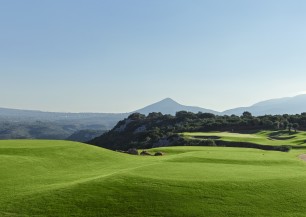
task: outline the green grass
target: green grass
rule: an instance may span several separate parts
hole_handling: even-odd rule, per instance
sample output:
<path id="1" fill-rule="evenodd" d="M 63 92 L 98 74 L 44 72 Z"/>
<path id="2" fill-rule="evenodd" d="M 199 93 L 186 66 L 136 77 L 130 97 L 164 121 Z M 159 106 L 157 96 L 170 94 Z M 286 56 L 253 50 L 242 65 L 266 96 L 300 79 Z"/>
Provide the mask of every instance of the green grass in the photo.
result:
<path id="1" fill-rule="evenodd" d="M 293 150 L 288 153 L 241 148 L 203 147 L 170 147 L 153 149 L 149 151 L 161 151 L 167 154 L 159 157 L 145 156 L 133 156 L 79 143 L 63 141 L 43 141 L 17 140 L 15 141 L 0 141 L 0 216 L 116 216 L 185 216 L 192 217 L 196 216 L 223 217 L 251 216 L 304 217 L 306 212 L 306 163 L 298 158 L 304 150 Z"/>
<path id="2" fill-rule="evenodd" d="M 254 133 L 250 134 L 246 134 L 226 132 L 205 132 L 185 133 L 181 134 L 188 139 L 203 139 L 211 137 L 225 141 L 234 142 L 245 142 L 257 144 L 268 145 L 273 145 L 278 146 L 283 145 L 300 146 L 298 147 L 305 146 L 306 148 L 306 131 L 301 131 L 288 133 L 287 131 L 261 131 Z"/>

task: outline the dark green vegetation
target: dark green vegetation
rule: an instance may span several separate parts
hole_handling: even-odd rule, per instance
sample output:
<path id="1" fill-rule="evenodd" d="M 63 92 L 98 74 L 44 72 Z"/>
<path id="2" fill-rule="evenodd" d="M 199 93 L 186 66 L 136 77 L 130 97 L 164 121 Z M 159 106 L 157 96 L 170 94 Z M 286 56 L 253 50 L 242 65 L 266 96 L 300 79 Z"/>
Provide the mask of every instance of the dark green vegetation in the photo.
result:
<path id="1" fill-rule="evenodd" d="M 255 134 L 261 131 L 268 131 L 261 136 L 267 138 L 254 143 L 253 140 L 244 141 L 227 141 L 232 143 L 229 145 L 225 142 L 221 143 L 219 139 L 216 145 L 227 146 L 233 146 L 235 142 L 235 146 L 246 147 L 261 148 L 271 150 L 289 151 L 290 147 L 282 147 L 289 145 L 301 146 L 305 142 L 293 143 L 287 139 L 291 137 L 294 138 L 300 134 L 295 134 L 295 130 L 306 130 L 306 113 L 294 115 L 269 115 L 254 117 L 250 112 L 244 112 L 242 116 L 233 115 L 229 116 L 225 115 L 221 116 L 208 113 L 194 113 L 183 111 L 177 112 L 175 116 L 169 115 L 163 115 L 160 113 L 151 113 L 147 116 L 137 113 L 132 114 L 126 119 L 118 123 L 112 130 L 93 140 L 89 143 L 99 146 L 114 150 L 126 150 L 130 148 L 148 149 L 148 148 L 165 146 L 202 145 L 215 145 L 209 141 L 196 141 L 187 139 L 180 133 L 189 132 L 200 132 L 225 131 L 246 134 Z M 288 134 L 282 139 L 278 133 Z M 273 141 L 274 146 L 271 148 L 267 146 Z M 258 144 L 252 146 L 243 143 L 247 143 Z M 217 138 L 206 138 L 215 140 Z"/>
<path id="2" fill-rule="evenodd" d="M 289 153 L 279 152 L 270 152 L 253 149 L 210 147 L 174 147 L 160 148 L 148 151 L 153 152 L 160 151 L 164 152 L 165 156 L 156 157 L 150 156 L 133 156 L 79 143 L 63 141 L 41 141 L 19 140 L 17 141 L 0 141 L 0 217 L 13 216 L 17 217 L 32 216 L 136 216 L 162 216 L 167 217 L 184 216 L 234 217 L 238 216 L 279 217 L 304 217 L 306 210 L 306 163 L 297 157 L 305 150 L 293 150 Z"/>
<path id="3" fill-rule="evenodd" d="M 103 134 L 107 130 L 92 130 L 88 129 L 86 130 L 81 130 L 74 133 L 65 140 L 67 140 L 71 141 L 86 142 L 95 138 Z"/>

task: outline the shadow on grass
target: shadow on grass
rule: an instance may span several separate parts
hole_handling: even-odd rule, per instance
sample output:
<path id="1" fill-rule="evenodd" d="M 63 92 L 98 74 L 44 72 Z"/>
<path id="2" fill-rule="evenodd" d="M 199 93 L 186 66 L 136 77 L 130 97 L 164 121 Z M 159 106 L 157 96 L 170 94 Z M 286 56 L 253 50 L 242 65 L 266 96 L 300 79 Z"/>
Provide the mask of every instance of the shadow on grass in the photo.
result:
<path id="1" fill-rule="evenodd" d="M 289 131 L 291 132 L 284 130 L 280 131 L 278 131 L 270 133 L 269 135 L 269 139 L 276 140 L 288 140 L 292 139 L 296 137 L 296 136 L 294 135 L 298 133 L 296 132 Z"/>

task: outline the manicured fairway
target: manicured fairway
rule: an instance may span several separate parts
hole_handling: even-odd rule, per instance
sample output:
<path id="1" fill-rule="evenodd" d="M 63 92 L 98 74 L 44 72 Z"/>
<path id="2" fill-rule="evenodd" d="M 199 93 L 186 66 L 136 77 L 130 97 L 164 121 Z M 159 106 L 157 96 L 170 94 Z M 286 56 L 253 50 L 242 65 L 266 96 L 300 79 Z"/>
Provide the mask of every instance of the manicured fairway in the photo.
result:
<path id="1" fill-rule="evenodd" d="M 211 137 L 225 141 L 234 142 L 246 142 L 265 145 L 274 145 L 278 146 L 281 145 L 304 146 L 306 147 L 306 132 L 302 131 L 289 133 L 286 131 L 261 131 L 254 133 L 250 134 L 246 134 L 226 132 L 203 132 L 185 133 L 182 134 L 187 138 L 192 139 L 203 139 Z"/>
<path id="2" fill-rule="evenodd" d="M 14 141 L 0 141 L 0 216 L 140 216 L 195 216 L 222 217 L 251 216 L 304 217 L 306 212 L 306 163 L 297 157 L 302 153 L 306 153 L 306 150 L 293 150 L 288 153 L 267 151 L 244 148 L 198 147 L 172 147 L 155 149 L 150 151 L 162 151 L 167 155 L 157 157 L 145 156 L 133 156 L 79 143 L 63 141 L 43 141 L 18 140 Z"/>

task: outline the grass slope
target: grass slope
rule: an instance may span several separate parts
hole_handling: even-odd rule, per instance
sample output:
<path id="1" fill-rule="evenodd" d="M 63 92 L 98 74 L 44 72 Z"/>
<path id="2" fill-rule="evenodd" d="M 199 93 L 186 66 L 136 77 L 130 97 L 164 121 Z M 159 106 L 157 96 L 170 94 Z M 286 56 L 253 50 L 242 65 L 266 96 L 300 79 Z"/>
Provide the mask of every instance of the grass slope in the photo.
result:
<path id="1" fill-rule="evenodd" d="M 257 144 L 270 145 L 280 146 L 281 145 L 285 145 L 300 146 L 298 147 L 304 146 L 306 147 L 306 131 L 293 132 L 289 133 L 288 131 L 260 131 L 255 133 L 250 134 L 246 134 L 226 132 L 205 132 L 185 133 L 181 134 L 188 139 L 197 139 L 214 138 L 219 139 L 224 141 L 235 142 L 245 142 Z"/>
<path id="2" fill-rule="evenodd" d="M 175 147 L 154 149 L 151 151 L 163 151 L 167 155 L 160 157 L 151 157 L 133 156 L 79 143 L 63 141 L 41 141 L 19 140 L 17 141 L 0 141 L 0 216 L 173 216 L 207 216 L 211 217 L 240 216 L 281 216 L 285 217 L 294 216 L 305 216 L 306 208 L 306 163 L 296 157 L 304 150 L 294 150 L 288 153 L 266 151 L 251 149 L 211 147 Z"/>

